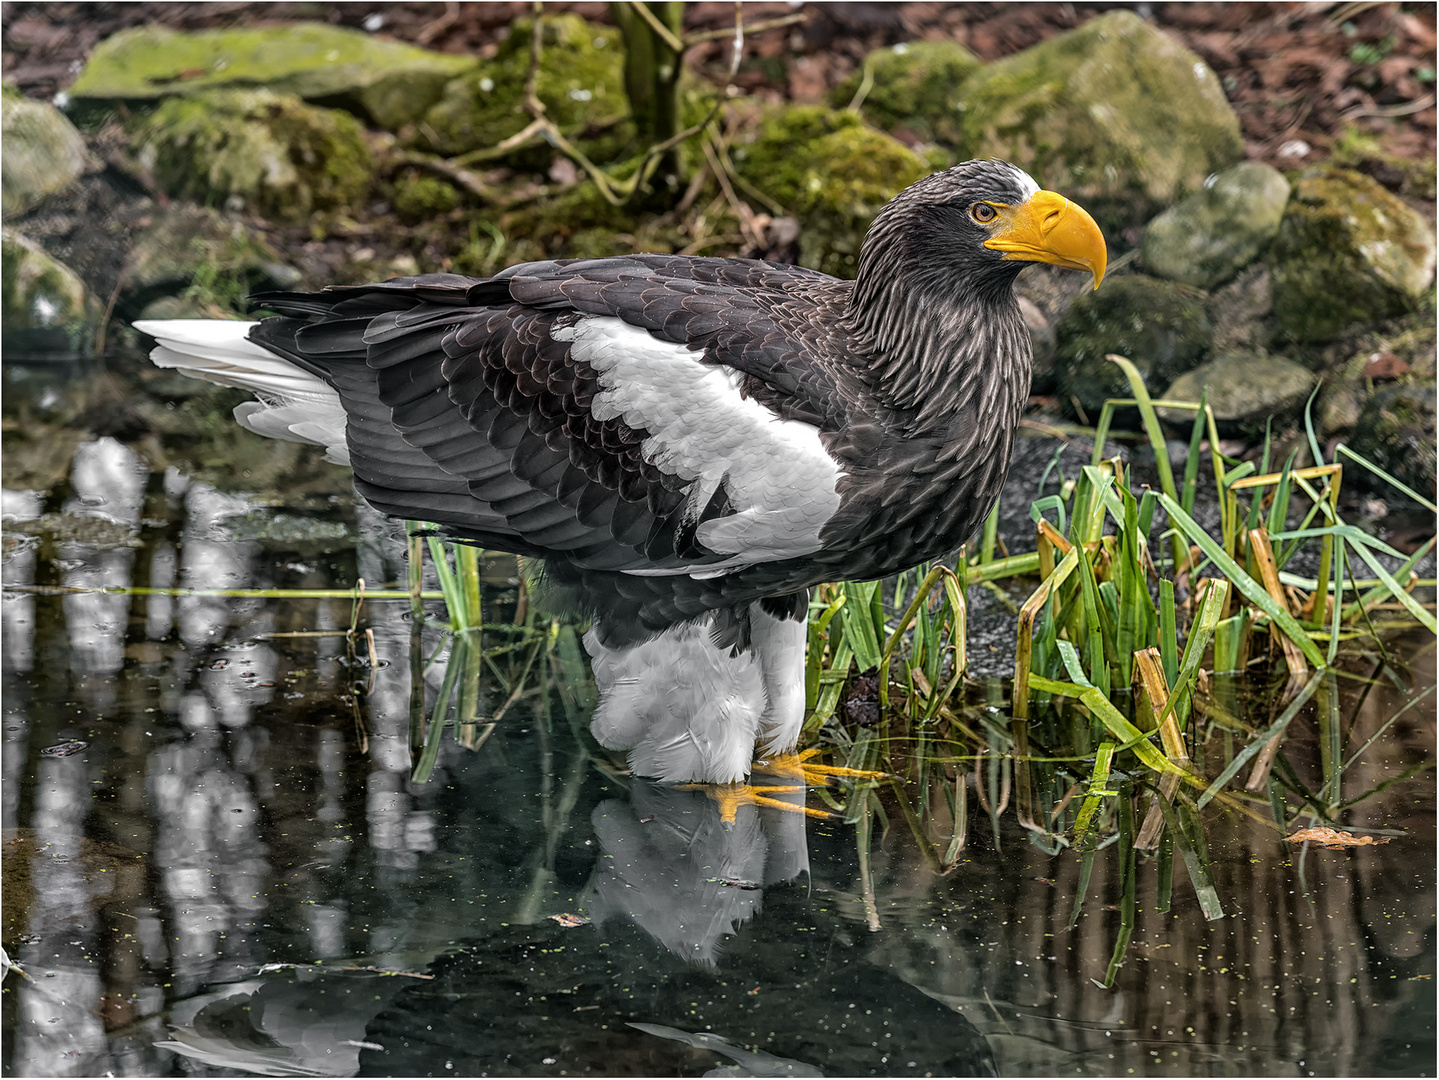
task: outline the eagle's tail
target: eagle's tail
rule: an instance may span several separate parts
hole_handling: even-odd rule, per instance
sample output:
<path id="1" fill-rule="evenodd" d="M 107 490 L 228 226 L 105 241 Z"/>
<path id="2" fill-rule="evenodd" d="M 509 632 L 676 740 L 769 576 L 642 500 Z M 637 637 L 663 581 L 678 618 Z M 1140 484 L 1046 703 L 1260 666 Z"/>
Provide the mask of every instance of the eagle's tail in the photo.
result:
<path id="1" fill-rule="evenodd" d="M 235 419 L 245 428 L 263 436 L 325 446 L 327 461 L 349 465 L 349 455 L 345 438 L 346 414 L 336 391 L 323 380 L 250 340 L 248 335 L 255 322 L 226 320 L 142 320 L 134 323 L 135 328 L 157 340 L 157 347 L 149 354 L 156 365 L 224 386 L 236 387 L 253 392 L 258 400 L 241 403 L 234 411 Z"/>

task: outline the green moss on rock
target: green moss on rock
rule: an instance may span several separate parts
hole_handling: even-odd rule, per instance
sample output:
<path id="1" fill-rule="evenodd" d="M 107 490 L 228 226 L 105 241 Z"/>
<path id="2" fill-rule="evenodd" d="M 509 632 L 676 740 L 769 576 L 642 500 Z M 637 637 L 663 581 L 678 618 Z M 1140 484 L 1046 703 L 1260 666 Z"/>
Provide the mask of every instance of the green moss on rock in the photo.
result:
<path id="1" fill-rule="evenodd" d="M 1212 71 L 1195 55 L 1129 10 L 1115 10 L 1099 16 L 1080 27 L 980 69 L 963 84 L 960 157 L 1000 157 L 1022 166 L 1042 183 L 1082 202 L 1108 232 L 1141 224 L 1158 210 L 1202 186 L 1205 176 L 1244 158 L 1238 121 Z"/>
<path id="2" fill-rule="evenodd" d="M 537 91 L 549 119 L 569 135 L 594 127 L 610 129 L 611 142 L 621 146 L 631 138 L 627 124 L 613 130 L 629 114 L 624 87 L 624 50 L 616 29 L 589 23 L 575 14 L 549 16 L 543 20 L 542 59 Z M 494 146 L 523 129 L 532 120 L 524 107 L 524 89 L 528 74 L 533 22 L 519 19 L 493 59 L 471 73 L 450 83 L 440 100 L 428 109 L 411 142 L 421 149 L 451 155 Z M 602 161 L 612 155 L 602 149 L 595 151 Z"/>
<path id="3" fill-rule="evenodd" d="M 1410 311 L 1434 279 L 1435 243 L 1431 225 L 1367 175 L 1331 166 L 1317 166 L 1300 173 L 1269 255 L 1274 284 L 1274 313 L 1279 334 L 1303 342 L 1329 341 L 1354 324 L 1376 321 Z"/>
<path id="4" fill-rule="evenodd" d="M 407 170 L 395 179 L 393 187 L 392 204 L 402 220 L 410 224 L 421 223 L 447 214 L 459 204 L 462 195 L 455 186 L 437 177 L 412 170 Z"/>
<path id="5" fill-rule="evenodd" d="M 0 234 L 0 326 L 3 330 L 3 349 L 8 358 L 41 357 L 52 359 L 70 359 L 88 355 L 98 320 L 96 306 L 77 275 L 26 237 L 8 230 Z"/>
<path id="6" fill-rule="evenodd" d="M 1257 258 L 1278 230 L 1289 194 L 1289 184 L 1280 172 L 1259 162 L 1243 162 L 1216 175 L 1212 182 L 1150 221 L 1144 232 L 1141 249 L 1145 269 L 1154 275 L 1209 289 L 1229 279 Z"/>
<path id="7" fill-rule="evenodd" d="M 350 110 L 389 131 L 418 118 L 440 98 L 448 81 L 474 67 L 474 60 L 370 37 L 360 32 L 308 22 L 283 26 L 179 33 L 157 27 L 144 27 L 123 31 L 99 43 L 69 93 L 77 103 L 155 99 L 219 89 L 259 87 Z"/>
<path id="8" fill-rule="evenodd" d="M 1347 442 L 1352 450 L 1420 493 L 1433 499 L 1436 491 L 1436 461 L 1435 382 L 1432 378 L 1387 386 L 1375 392 L 1363 409 Z M 1379 492 L 1387 498 L 1402 498 L 1401 494 L 1367 470 L 1357 468 L 1352 471 L 1360 485 Z M 1346 468 L 1346 480 L 1351 473 Z"/>
<path id="9" fill-rule="evenodd" d="M 68 187 L 83 173 L 89 161 L 89 155 L 82 136 L 62 113 L 49 104 L 28 99 L 8 86 L 0 106 L 0 125 L 4 132 L 4 152 L 0 159 L 0 204 L 6 217 L 21 213 L 34 207 L 47 196 Z"/>
<path id="10" fill-rule="evenodd" d="M 261 214 L 279 220 L 301 220 L 314 212 L 354 207 L 370 188 L 371 156 L 359 123 L 348 113 L 311 106 L 291 96 L 258 91 L 219 91 L 166 101 L 139 123 L 135 132 L 140 158 L 167 192 L 202 203 L 222 204 L 234 197 Z"/>
<path id="11" fill-rule="evenodd" d="M 1109 278 L 1098 291 L 1083 295 L 1072 304 L 1056 331 L 1055 376 L 1061 401 L 1068 405 L 1075 401 L 1093 423 L 1107 398 L 1133 396 L 1127 381 L 1119 367 L 1104 358 L 1111 353 L 1127 356 L 1140 371 L 1151 394 L 1156 395 L 1181 375 L 1201 363 L 1209 346 L 1213 330 L 1205 310 L 1204 293 L 1189 287 L 1138 275 Z"/>
<path id="12" fill-rule="evenodd" d="M 854 277 L 863 236 L 878 210 L 894 196 L 929 172 L 928 165 L 897 140 L 866 126 L 856 114 L 814 106 L 795 106 L 776 109 L 767 114 L 748 140 L 737 143 L 730 152 L 740 176 L 784 207 L 801 224 L 799 264 L 843 277 Z"/>
<path id="13" fill-rule="evenodd" d="M 866 56 L 863 67 L 838 87 L 830 98 L 836 109 L 848 106 L 862 87 L 867 74 L 871 84 L 860 106 L 863 116 L 876 127 L 887 132 L 908 131 L 922 141 L 952 147 L 963 141 L 960 123 L 960 85 L 982 66 L 981 61 L 959 43 L 947 41 L 920 41 L 875 50 Z"/>

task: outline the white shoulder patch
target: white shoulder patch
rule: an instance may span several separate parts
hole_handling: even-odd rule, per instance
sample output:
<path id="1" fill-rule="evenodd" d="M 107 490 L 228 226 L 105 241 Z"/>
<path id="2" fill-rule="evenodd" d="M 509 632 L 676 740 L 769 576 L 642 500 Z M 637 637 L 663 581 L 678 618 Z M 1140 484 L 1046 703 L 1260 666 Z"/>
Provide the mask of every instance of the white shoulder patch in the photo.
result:
<path id="1" fill-rule="evenodd" d="M 658 468 L 691 482 L 687 488 L 690 510 L 697 517 L 723 483 L 735 512 L 701 524 L 696 536 L 709 549 L 737 557 L 704 569 L 710 576 L 738 566 L 806 555 L 821 548 L 819 533 L 839 507 L 840 467 L 825 449 L 814 425 L 780 418 L 761 403 L 741 395 L 741 374 L 728 367 L 701 363 L 699 352 L 661 340 L 614 317 L 591 317 L 553 333 L 557 339 L 571 341 L 574 356 L 596 369 L 602 389 L 591 406 L 598 419 L 618 418 L 649 433 L 641 453 Z"/>

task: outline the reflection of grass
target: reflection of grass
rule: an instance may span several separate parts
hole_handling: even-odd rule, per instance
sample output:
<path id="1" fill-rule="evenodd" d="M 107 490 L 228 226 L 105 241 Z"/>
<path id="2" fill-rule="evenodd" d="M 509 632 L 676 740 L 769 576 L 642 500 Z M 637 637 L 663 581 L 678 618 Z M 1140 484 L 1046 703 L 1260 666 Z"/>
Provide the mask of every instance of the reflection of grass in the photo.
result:
<path id="1" fill-rule="evenodd" d="M 1340 641 L 1369 642 L 1387 662 L 1382 634 L 1397 627 L 1436 628 L 1432 605 L 1416 600 L 1414 567 L 1435 541 L 1408 558 L 1341 519 L 1337 495 L 1346 465 L 1390 478 L 1343 446 L 1327 462 L 1308 426 L 1312 466 L 1297 469 L 1295 454 L 1271 472 L 1267 439 L 1259 467 L 1224 458 L 1207 403 L 1151 402 L 1133 364 L 1112 356 L 1131 381 L 1134 398 L 1107 403 L 1096 431 L 1094 457 L 1060 492 L 1033 503 L 1037 551 L 996 560 L 992 515 L 975 558 L 900 575 L 895 581 L 822 586 L 811 609 L 807 674 L 810 737 L 836 716 L 826 736 L 854 759 L 904 778 L 882 802 L 872 790 L 851 800 L 863 820 L 896 803 L 932 870 L 945 874 L 956 865 L 971 821 L 967 792 L 971 783 L 995 830 L 1010 804 L 1032 843 L 1052 854 L 1073 846 L 1082 862 L 1073 916 L 1077 919 L 1097 851 L 1115 845 L 1122 866 L 1121 930 L 1104 983 L 1112 986 L 1133 928 L 1136 860 L 1153 852 L 1162 905 L 1168 909 L 1175 848 L 1179 852 L 1205 918 L 1222 918 L 1223 906 L 1212 879 L 1200 811 L 1212 800 L 1286 834 L 1301 819 L 1331 825 L 1359 800 L 1341 796 L 1343 774 L 1380 735 L 1345 757 L 1337 680 Z M 1037 572 L 1040 581 L 1018 613 L 1015 674 L 1008 712 L 997 702 L 971 703 L 965 693 L 966 585 Z M 1137 407 L 1156 458 L 1161 490 L 1135 489 L 1119 460 L 1101 455 L 1113 412 L 1119 406 Z M 1283 752 L 1294 720 L 1314 702 L 1323 782 L 1311 791 Z M 1179 478 L 1169 460 L 1155 407 L 1195 412 L 1188 457 Z M 1268 726 L 1252 729 L 1234 714 L 1235 680 L 1267 685 L 1278 675 Z M 1221 512 L 1217 531 L 1208 532 L 1192 517 L 1205 436 Z M 1315 553 L 1313 578 L 1286 569 L 1302 549 Z M 1165 516 L 1164 550 L 1150 553 L 1151 531 L 1159 512 Z M 1205 761 L 1215 732 L 1224 734 L 1219 761 Z M 1355 566 L 1365 565 L 1373 577 L 1356 579 Z M 1392 572 L 1379 556 L 1401 560 Z"/>

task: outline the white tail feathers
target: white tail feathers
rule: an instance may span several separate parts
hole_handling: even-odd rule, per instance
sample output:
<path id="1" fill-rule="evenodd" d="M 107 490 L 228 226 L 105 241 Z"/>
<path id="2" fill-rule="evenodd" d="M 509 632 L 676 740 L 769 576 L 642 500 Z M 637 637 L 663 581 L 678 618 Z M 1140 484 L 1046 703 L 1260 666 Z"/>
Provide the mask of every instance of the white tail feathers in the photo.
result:
<path id="1" fill-rule="evenodd" d="M 255 322 L 224 320 L 143 320 L 133 323 L 136 329 L 157 339 L 158 346 L 149 354 L 154 364 L 214 383 L 253 391 L 259 400 L 238 405 L 233 416 L 243 427 L 262 436 L 325 446 L 327 460 L 344 465 L 351 463 L 345 439 L 346 413 L 335 390 L 323 381 L 247 338 Z"/>

